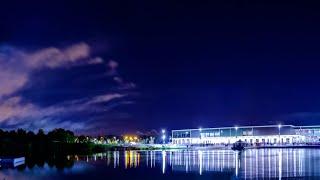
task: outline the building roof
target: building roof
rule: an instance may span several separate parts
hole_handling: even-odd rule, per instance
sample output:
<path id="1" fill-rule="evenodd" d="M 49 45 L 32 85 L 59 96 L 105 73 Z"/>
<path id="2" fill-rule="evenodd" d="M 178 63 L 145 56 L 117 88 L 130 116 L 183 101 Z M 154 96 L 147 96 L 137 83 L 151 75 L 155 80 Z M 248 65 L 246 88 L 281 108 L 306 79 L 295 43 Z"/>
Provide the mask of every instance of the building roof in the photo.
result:
<path id="1" fill-rule="evenodd" d="M 171 131 L 184 131 L 189 130 L 187 131 L 194 130 L 208 130 L 223 129 L 232 129 L 239 128 L 237 129 L 246 128 L 257 128 L 272 127 L 277 127 L 280 125 L 264 125 L 260 126 L 239 126 L 229 127 L 225 127 L 209 128 L 200 128 L 194 129 L 196 128 L 191 129 L 187 129 L 173 130 Z M 300 127 L 308 127 L 306 126 L 302 126 L 286 125 L 281 125 L 281 127 L 293 127 L 291 128 Z M 320 126 L 313 126 L 315 127 L 319 127 L 320 129 Z"/>

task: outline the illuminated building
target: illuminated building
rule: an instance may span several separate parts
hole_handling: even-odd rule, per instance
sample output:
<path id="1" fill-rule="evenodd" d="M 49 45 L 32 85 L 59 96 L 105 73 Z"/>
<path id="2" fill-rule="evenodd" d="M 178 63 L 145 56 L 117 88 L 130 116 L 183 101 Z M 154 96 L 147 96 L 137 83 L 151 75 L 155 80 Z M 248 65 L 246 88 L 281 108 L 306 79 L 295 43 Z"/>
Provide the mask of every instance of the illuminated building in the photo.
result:
<path id="1" fill-rule="evenodd" d="M 239 126 L 231 127 L 209 128 L 188 129 L 176 130 L 172 130 L 172 144 L 182 144 L 186 145 L 191 144 L 231 144 L 235 142 L 240 140 L 249 144 L 281 144 L 304 143 L 320 143 L 320 126 L 304 126 L 282 125 L 268 125 L 264 126 Z"/>

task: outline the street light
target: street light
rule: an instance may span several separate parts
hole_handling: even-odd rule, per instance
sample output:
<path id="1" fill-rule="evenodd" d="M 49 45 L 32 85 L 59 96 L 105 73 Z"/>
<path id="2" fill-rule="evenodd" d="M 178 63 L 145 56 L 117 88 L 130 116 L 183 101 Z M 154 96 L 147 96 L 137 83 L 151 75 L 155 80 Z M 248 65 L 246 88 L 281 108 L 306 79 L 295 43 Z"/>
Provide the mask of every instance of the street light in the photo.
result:
<path id="1" fill-rule="evenodd" d="M 165 143 L 166 135 L 162 135 L 163 145 Z"/>
<path id="2" fill-rule="evenodd" d="M 278 125 L 279 135 L 279 145 L 281 142 L 281 138 L 280 140 L 281 134 L 281 124 Z"/>
<path id="3" fill-rule="evenodd" d="M 166 130 L 164 129 L 162 129 L 161 133 L 162 131 L 162 138 L 163 144 L 165 144 L 166 134 L 165 136 Z"/>
<path id="4" fill-rule="evenodd" d="M 236 140 L 237 138 L 237 134 L 238 126 L 235 126 L 236 134 Z"/>
<path id="5" fill-rule="evenodd" d="M 203 128 L 199 127 L 199 141 L 198 141 L 200 145 L 201 143 L 201 137 L 202 139 L 201 133 L 202 129 Z"/>

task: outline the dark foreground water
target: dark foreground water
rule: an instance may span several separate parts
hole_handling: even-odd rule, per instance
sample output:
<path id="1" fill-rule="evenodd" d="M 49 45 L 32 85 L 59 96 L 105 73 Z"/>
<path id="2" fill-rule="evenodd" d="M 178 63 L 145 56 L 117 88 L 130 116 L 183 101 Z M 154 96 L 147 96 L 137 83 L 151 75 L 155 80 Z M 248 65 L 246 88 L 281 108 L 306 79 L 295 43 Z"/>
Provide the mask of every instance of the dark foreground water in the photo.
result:
<path id="1" fill-rule="evenodd" d="M 117 179 L 115 180 L 128 179 L 155 180 L 159 179 L 174 180 L 181 179 L 185 180 L 214 179 L 279 179 L 284 178 L 297 179 L 295 178 L 303 179 L 307 178 L 320 179 L 320 149 L 255 149 L 251 150 L 247 150 L 240 154 L 227 150 L 178 151 L 115 151 L 98 154 L 91 156 L 80 156 L 52 157 L 47 160 L 39 158 L 28 159 L 25 165 L 20 166 L 13 168 L 0 168 L 0 179 L 92 179 Z"/>

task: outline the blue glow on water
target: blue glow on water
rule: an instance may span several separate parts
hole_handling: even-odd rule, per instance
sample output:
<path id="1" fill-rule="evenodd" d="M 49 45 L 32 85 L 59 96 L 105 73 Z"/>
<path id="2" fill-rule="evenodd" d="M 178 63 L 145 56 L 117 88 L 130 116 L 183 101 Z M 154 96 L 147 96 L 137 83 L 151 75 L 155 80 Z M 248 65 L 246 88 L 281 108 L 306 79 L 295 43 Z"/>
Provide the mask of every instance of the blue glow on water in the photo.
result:
<path id="1" fill-rule="evenodd" d="M 63 168 L 45 163 L 42 166 L 36 165 L 28 167 L 28 163 L 24 168 L 4 169 L 0 169 L 0 178 L 5 179 L 84 179 L 91 177 L 95 177 L 95 179 L 102 179 L 106 176 L 116 178 L 130 177 L 131 179 L 156 176 L 152 179 L 169 179 L 177 175 L 182 176 L 187 180 L 196 177 L 199 179 L 206 179 L 218 176 L 222 176 L 231 179 L 253 179 L 274 178 L 278 179 L 285 178 L 310 178 L 320 177 L 320 151 L 316 149 L 250 149 L 245 151 L 240 154 L 230 150 L 198 150 L 190 151 L 186 150 L 168 151 L 115 151 L 96 154 L 92 156 L 68 156 L 66 163 L 72 164 Z"/>

